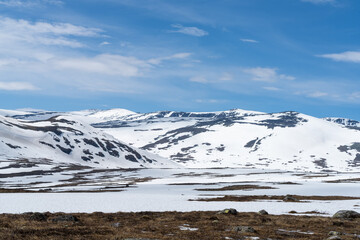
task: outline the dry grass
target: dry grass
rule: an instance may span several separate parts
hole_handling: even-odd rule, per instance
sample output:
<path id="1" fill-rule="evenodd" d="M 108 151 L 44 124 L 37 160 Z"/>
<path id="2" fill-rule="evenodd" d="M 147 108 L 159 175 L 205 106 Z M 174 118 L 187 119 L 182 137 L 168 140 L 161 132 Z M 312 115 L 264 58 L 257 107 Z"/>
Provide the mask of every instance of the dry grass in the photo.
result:
<path id="1" fill-rule="evenodd" d="M 228 186 L 219 188 L 210 188 L 194 189 L 197 191 L 226 191 L 243 190 L 247 190 L 264 189 L 277 189 L 272 187 L 267 186 L 251 185 L 230 185 L 232 186 Z"/>
<path id="2" fill-rule="evenodd" d="M 325 181 L 323 182 L 330 183 L 347 183 L 360 182 L 360 178 L 350 178 L 349 179 L 345 179 L 331 180 Z"/>
<path id="3" fill-rule="evenodd" d="M 208 202 L 215 201 L 227 201 L 244 202 L 262 200 L 276 200 L 283 201 L 286 196 L 278 195 L 244 195 L 238 196 L 226 195 L 222 197 L 210 198 L 204 198 L 194 199 L 190 201 L 204 201 Z M 323 201 L 340 200 L 353 200 L 360 199 L 360 197 L 337 196 L 309 196 L 291 195 L 291 197 L 293 197 L 300 201 L 319 200 Z"/>
<path id="4" fill-rule="evenodd" d="M 129 238 L 170 239 L 197 239 L 210 240 L 223 239 L 227 237 L 235 239 L 245 239 L 244 236 L 258 237 L 261 239 L 305 239 L 312 240 L 325 239 L 329 231 L 336 231 L 352 235 L 343 235 L 341 239 L 354 239 L 354 234 L 360 234 L 358 227 L 360 224 L 360 219 L 352 220 L 343 220 L 317 216 L 269 215 L 263 216 L 256 213 L 239 213 L 236 215 L 218 214 L 215 212 L 190 212 L 186 213 L 174 212 L 143 212 L 139 213 L 114 213 L 106 214 L 102 213 L 82 214 L 72 214 L 80 220 L 77 222 L 62 222 L 58 223 L 51 221 L 60 213 L 54 214 L 46 213 L 47 220 L 43 221 L 31 220 L 31 214 L 12 215 L 8 214 L 4 214 L 0 215 L 0 239 L 5 239 L 9 240 L 16 239 L 43 240 L 51 239 L 55 240 L 60 239 L 102 239 L 117 240 Z M 241 233 L 230 230 L 236 226 L 250 226 L 255 229 L 256 233 Z M 188 231 L 180 230 L 179 226 L 184 225 L 193 228 L 198 228 L 198 231 Z M 314 234 L 306 234 L 312 232 Z"/>

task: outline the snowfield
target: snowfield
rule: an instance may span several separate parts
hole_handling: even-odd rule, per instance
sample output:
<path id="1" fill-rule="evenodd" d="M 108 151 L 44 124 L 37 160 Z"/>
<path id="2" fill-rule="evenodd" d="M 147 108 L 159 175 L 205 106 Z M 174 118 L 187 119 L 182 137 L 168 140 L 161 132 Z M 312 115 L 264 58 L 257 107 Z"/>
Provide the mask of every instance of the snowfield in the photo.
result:
<path id="1" fill-rule="evenodd" d="M 47 212 L 53 212 L 182 211 L 218 210 L 231 207 L 241 211 L 257 211 L 264 209 L 272 214 L 286 214 L 294 210 L 300 215 L 313 210 L 320 215 L 330 215 L 341 209 L 360 211 L 360 194 L 358 190 L 360 166 L 360 130 L 358 121 L 338 118 L 319 119 L 296 112 L 264 113 L 237 109 L 220 112 L 183 112 L 165 111 L 142 114 L 123 109 L 101 110 L 89 110 L 72 112 L 26 111 L 0 110 L 0 213 Z M 324 200 L 315 199 L 292 202 L 283 201 L 286 195 L 296 195 L 302 197 L 319 196 Z M 241 196 L 250 197 L 250 201 L 213 201 L 226 196 L 230 199 Z M 260 196 L 274 196 L 278 200 L 260 200 Z M 332 195 L 338 200 L 331 200 Z"/>
<path id="2" fill-rule="evenodd" d="M 121 117 L 116 120 L 92 124 L 97 128 L 133 146 L 175 161 L 187 167 L 196 168 L 221 167 L 246 167 L 303 171 L 321 171 L 325 170 L 344 171 L 360 171 L 360 130 L 354 125 L 356 121 L 327 119 L 321 119 L 294 112 L 272 113 L 270 114 L 237 109 L 223 112 L 189 113 L 179 112 L 161 112 L 142 114 L 133 114 Z"/>
<path id="3" fill-rule="evenodd" d="M 72 179 L 77 176 L 75 172 L 64 172 L 60 174 L 51 175 L 11 178 L 1 178 L 2 187 L 13 188 L 27 188 L 33 190 L 49 189 L 52 191 L 40 193 L 0 193 L 0 213 L 20 213 L 32 211 L 42 212 L 46 211 L 55 212 L 93 212 L 97 211 L 108 212 L 122 211 L 127 212 L 150 211 L 185 211 L 218 210 L 231 207 L 241 211 L 257 211 L 264 209 L 273 214 L 285 214 L 291 211 L 301 212 L 316 211 L 321 215 L 330 215 L 341 209 L 350 209 L 359 211 L 360 199 L 335 201 L 333 200 L 293 202 L 275 201 L 227 202 L 211 202 L 189 201 L 201 198 L 210 198 L 227 195 L 285 195 L 289 194 L 311 196 L 345 196 L 360 197 L 358 189 L 358 180 L 354 182 L 334 183 L 324 182 L 345 179 L 356 179 L 359 173 L 341 173 L 323 174 L 287 172 L 247 169 L 139 169 L 135 170 L 87 173 L 77 182 Z M 275 189 L 265 189 L 222 191 L 216 191 L 212 192 L 195 190 L 205 188 L 216 188 L 237 185 L 269 186 Z M 72 186 L 59 186 L 58 183 L 72 183 Z M 112 193 L 108 190 L 118 190 Z M 38 182 L 49 182 L 40 184 Z"/>

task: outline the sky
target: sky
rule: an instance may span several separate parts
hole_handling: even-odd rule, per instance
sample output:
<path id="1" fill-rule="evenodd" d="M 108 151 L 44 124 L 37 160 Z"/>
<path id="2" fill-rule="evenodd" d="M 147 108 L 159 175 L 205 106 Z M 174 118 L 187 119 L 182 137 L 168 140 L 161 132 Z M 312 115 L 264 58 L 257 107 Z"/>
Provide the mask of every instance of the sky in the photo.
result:
<path id="1" fill-rule="evenodd" d="M 360 69 L 360 1 L 354 0 L 139 0 L 0 0 L 0 109 L 22 109 L 26 108 L 62 111 L 93 109 L 125 108 L 137 112 L 148 112 L 162 110 L 191 111 L 217 111 L 237 108 L 267 112 L 296 111 L 318 117 L 344 117 L 360 120 L 360 87 L 359 83 Z"/>

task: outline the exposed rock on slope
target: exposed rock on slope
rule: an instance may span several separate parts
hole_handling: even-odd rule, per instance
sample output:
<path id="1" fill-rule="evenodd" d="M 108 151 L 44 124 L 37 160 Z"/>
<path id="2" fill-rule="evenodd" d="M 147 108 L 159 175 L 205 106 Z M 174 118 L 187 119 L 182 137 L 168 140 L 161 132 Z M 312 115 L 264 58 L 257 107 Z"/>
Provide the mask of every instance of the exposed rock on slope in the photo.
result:
<path id="1" fill-rule="evenodd" d="M 129 168 L 148 167 L 173 167 L 177 165 L 172 162 L 150 153 L 131 147 L 109 135 L 69 116 L 55 116 L 46 120 L 34 121 L 22 121 L 7 117 L 0 117 L 0 144 L 1 158 L 39 158 L 50 159 L 55 161 L 99 167 Z"/>
<path id="2" fill-rule="evenodd" d="M 276 169 L 316 171 L 323 170 L 348 171 L 360 171 L 360 146 L 360 132 L 355 125 L 347 127 L 337 121 L 330 121 L 316 118 L 296 112 L 264 113 L 236 109 L 231 111 L 217 112 L 193 113 L 164 111 L 152 113 L 136 114 L 120 117 L 116 120 L 97 123 L 94 126 L 132 145 L 176 161 L 188 167 L 250 167 Z"/>

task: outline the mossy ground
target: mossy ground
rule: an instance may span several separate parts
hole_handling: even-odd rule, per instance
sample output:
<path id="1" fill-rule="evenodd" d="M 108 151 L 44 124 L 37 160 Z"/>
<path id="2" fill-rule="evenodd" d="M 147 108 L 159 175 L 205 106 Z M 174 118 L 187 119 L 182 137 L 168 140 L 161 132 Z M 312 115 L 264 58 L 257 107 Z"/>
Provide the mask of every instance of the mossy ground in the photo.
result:
<path id="1" fill-rule="evenodd" d="M 237 215 L 219 214 L 215 212 L 151 212 L 129 213 L 118 212 L 120 213 L 79 213 L 71 214 L 80 220 L 76 222 L 56 222 L 51 221 L 62 213 L 45 213 L 47 220 L 39 221 L 32 218 L 32 214 L 0 214 L 0 239 L 34 239 L 38 240 L 59 239 L 102 239 L 117 240 L 129 238 L 174 239 L 246 239 L 246 237 L 259 237 L 259 239 L 306 239 L 313 240 L 326 239 L 330 230 L 347 234 L 340 237 L 344 239 L 356 239 L 354 234 L 360 235 L 360 219 L 349 220 L 335 219 L 330 217 L 283 215 L 260 215 L 256 213 L 238 213 Z M 255 229 L 256 233 L 242 233 L 231 230 L 237 226 L 250 226 Z M 194 231 L 181 230 L 180 226 L 199 229 Z"/>

